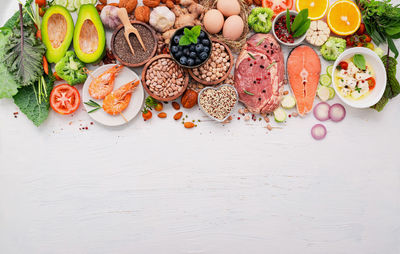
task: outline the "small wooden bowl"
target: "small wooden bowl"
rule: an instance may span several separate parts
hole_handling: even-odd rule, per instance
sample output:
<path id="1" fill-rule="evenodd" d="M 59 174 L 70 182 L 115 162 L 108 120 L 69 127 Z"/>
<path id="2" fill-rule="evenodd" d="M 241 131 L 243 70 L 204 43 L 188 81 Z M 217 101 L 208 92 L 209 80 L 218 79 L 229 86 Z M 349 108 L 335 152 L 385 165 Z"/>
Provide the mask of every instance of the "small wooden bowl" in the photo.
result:
<path id="1" fill-rule="evenodd" d="M 131 24 L 138 24 L 143 26 L 150 30 L 155 43 L 155 46 L 151 53 L 151 54 L 148 59 L 145 59 L 144 61 L 137 63 L 131 63 L 123 61 L 117 54 L 115 50 L 114 44 L 115 38 L 117 34 L 120 30 L 124 28 L 123 24 L 119 25 L 114 31 L 112 35 L 111 42 L 111 48 L 113 53 L 116 58 L 122 65 L 130 67 L 138 67 L 142 66 L 148 62 L 156 53 L 158 44 L 158 38 L 155 33 L 154 29 L 145 23 L 138 21 L 131 21 Z"/>
<path id="2" fill-rule="evenodd" d="M 234 64 L 234 61 L 232 53 L 228 46 L 224 43 L 214 38 L 211 39 L 213 43 L 218 43 L 222 44 L 225 48 L 226 51 L 229 56 L 230 60 L 230 64 L 229 68 L 226 73 L 223 77 L 217 80 L 213 81 L 206 81 L 201 79 L 195 75 L 194 74 L 192 69 L 189 69 L 188 71 L 191 77 L 198 82 L 204 85 L 205 85 L 209 86 L 218 84 L 222 82 L 228 78 L 229 74 L 230 74 Z"/>
<path id="3" fill-rule="evenodd" d="M 181 92 L 174 96 L 165 98 L 156 95 L 147 87 L 145 76 L 146 78 L 146 73 L 151 64 L 156 61 L 163 58 L 167 58 L 173 60 L 176 65 L 176 63 L 169 54 L 161 54 L 163 55 L 158 55 L 149 60 L 144 67 L 142 73 L 142 84 L 144 88 L 149 95 L 157 100 L 162 101 L 171 101 L 176 99 L 179 97 L 184 93 L 187 88 L 189 81 L 189 76 L 186 70 L 178 65 L 183 71 L 185 77 L 184 78 L 184 83 L 183 88 Z"/>

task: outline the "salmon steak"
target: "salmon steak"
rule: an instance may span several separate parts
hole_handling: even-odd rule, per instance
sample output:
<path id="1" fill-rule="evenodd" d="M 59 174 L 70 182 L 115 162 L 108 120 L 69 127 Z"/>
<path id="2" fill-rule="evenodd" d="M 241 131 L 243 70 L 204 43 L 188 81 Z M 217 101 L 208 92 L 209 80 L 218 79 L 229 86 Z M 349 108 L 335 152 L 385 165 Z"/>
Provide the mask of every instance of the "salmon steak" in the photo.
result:
<path id="1" fill-rule="evenodd" d="M 284 57 L 280 45 L 271 34 L 255 34 L 248 39 L 237 59 L 235 69 L 234 77 L 235 81 L 234 85 L 238 92 L 240 101 L 244 104 L 251 113 L 265 113 L 272 112 L 279 107 L 283 92 L 284 80 Z"/>
<path id="2" fill-rule="evenodd" d="M 310 112 L 312 110 L 314 101 L 316 94 L 320 76 L 321 68 L 321 64 L 320 59 L 315 51 L 311 47 L 303 45 L 300 45 L 291 51 L 288 58 L 287 63 L 287 70 L 288 80 L 291 88 L 296 99 L 297 105 L 297 110 L 300 115 L 303 116 Z"/>

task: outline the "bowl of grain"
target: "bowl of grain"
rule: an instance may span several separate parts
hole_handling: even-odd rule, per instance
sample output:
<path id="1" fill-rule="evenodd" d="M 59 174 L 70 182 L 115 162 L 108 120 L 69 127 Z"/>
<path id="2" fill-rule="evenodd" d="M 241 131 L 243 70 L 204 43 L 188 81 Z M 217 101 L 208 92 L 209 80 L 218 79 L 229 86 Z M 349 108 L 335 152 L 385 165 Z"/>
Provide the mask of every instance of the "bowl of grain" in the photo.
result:
<path id="1" fill-rule="evenodd" d="M 211 118 L 219 122 L 224 122 L 232 113 L 238 101 L 238 94 L 236 89 L 231 85 L 227 84 L 223 84 L 217 87 L 207 87 L 201 90 L 198 96 L 198 103 L 202 111 Z"/>
<path id="2" fill-rule="evenodd" d="M 132 26 L 137 29 L 139 33 L 146 48 L 146 50 L 143 49 L 136 35 L 132 34 L 128 36 L 134 51 L 133 55 L 126 40 L 124 34 L 125 29 L 122 24 L 117 27 L 114 31 L 111 40 L 111 48 L 113 53 L 118 61 L 124 65 L 130 67 L 138 67 L 142 66 L 148 62 L 156 53 L 158 42 L 156 34 L 153 28 L 146 24 L 142 22 L 136 21 L 131 21 Z"/>
<path id="3" fill-rule="evenodd" d="M 231 72 L 233 65 L 233 59 L 232 52 L 226 44 L 219 41 L 215 39 L 212 39 L 213 43 L 210 57 L 205 64 L 197 68 L 191 69 L 188 70 L 191 77 L 198 82 L 205 85 L 215 85 L 220 83 L 227 79 L 227 78 Z"/>
<path id="4" fill-rule="evenodd" d="M 189 80 L 189 76 L 185 69 L 181 67 L 174 61 L 170 55 L 166 54 L 162 54 L 154 57 L 149 61 L 145 65 L 142 72 L 142 84 L 147 93 L 152 97 L 160 101 L 170 101 L 174 100 L 183 94 L 187 87 Z"/>

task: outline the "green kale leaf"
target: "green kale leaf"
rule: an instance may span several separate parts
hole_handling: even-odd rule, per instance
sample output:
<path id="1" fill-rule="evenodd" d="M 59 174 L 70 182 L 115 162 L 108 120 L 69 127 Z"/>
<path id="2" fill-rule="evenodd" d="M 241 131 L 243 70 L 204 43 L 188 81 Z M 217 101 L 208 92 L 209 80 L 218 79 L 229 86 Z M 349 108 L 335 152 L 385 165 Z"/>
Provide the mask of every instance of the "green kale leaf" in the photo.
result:
<path id="1" fill-rule="evenodd" d="M 10 98 L 18 92 L 19 84 L 16 83 L 13 76 L 9 72 L 6 65 L 2 62 L 0 62 L 0 99 L 3 98 Z M 0 34 L 0 59 L 4 52 L 5 51 L 1 50 L 7 42 L 9 37 L 11 34 L 11 30 L 7 29 L 1 29 Z"/>

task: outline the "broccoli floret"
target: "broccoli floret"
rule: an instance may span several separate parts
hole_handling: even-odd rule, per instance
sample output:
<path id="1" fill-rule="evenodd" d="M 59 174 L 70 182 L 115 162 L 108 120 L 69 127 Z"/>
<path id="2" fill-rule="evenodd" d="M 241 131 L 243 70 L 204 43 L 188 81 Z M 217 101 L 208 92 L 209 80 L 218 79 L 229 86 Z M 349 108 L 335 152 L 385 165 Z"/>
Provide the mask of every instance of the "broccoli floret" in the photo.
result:
<path id="1" fill-rule="evenodd" d="M 271 9 L 267 8 L 258 7 L 253 9 L 248 19 L 248 23 L 249 25 L 255 32 L 260 33 L 269 33 L 272 27 L 272 22 L 271 20 L 274 14 L 274 13 Z"/>
<path id="2" fill-rule="evenodd" d="M 78 59 L 73 51 L 67 51 L 65 56 L 58 62 L 56 63 L 55 70 L 56 71 L 58 76 L 64 80 L 70 85 L 72 85 L 72 86 L 77 84 L 84 83 L 87 78 L 87 75 L 84 69 L 85 65 L 85 64 Z"/>
<path id="3" fill-rule="evenodd" d="M 322 46 L 320 50 L 321 53 L 324 59 L 330 61 L 334 61 L 338 58 L 341 53 L 343 53 L 346 47 L 346 40 L 336 37 L 329 37 L 329 38 Z"/>

